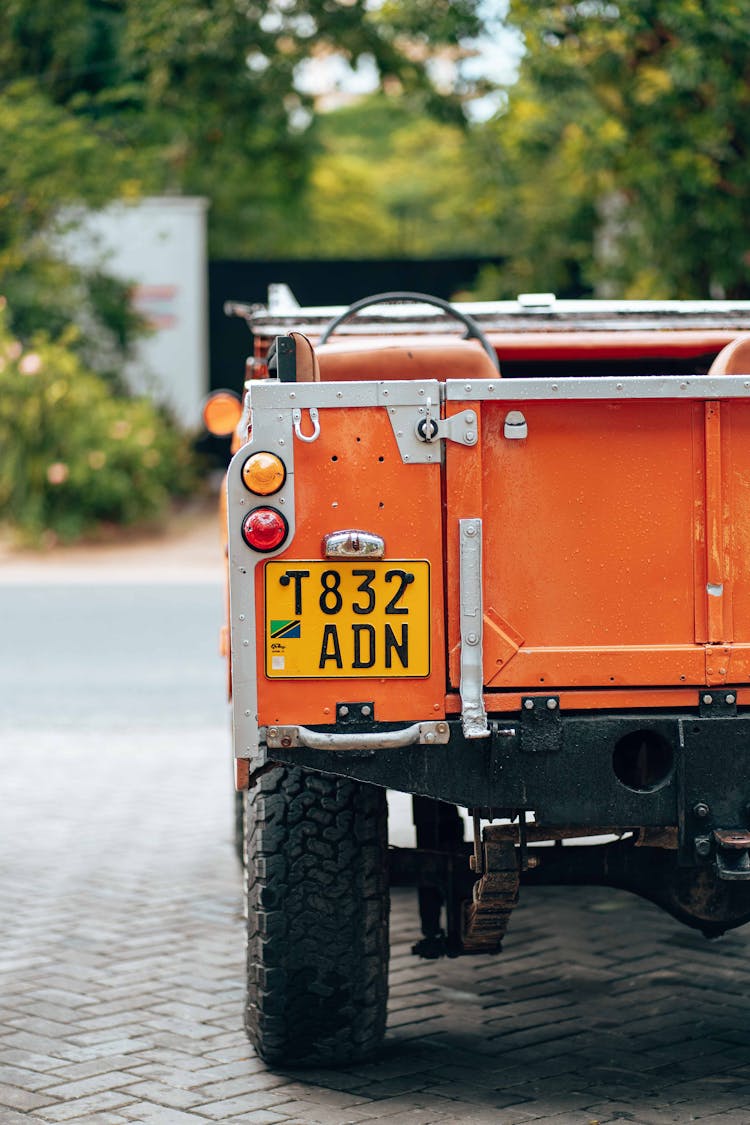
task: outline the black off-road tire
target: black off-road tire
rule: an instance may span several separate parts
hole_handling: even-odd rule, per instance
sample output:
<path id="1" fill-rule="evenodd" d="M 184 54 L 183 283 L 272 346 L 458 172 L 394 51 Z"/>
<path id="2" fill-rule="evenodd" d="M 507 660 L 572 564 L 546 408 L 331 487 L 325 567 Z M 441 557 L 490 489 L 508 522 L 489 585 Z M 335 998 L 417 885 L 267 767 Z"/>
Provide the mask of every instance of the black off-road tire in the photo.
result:
<path id="1" fill-rule="evenodd" d="M 244 791 L 233 791 L 233 839 L 234 849 L 241 864 L 245 863 L 244 830 L 244 815 L 245 795 Z"/>
<path id="2" fill-rule="evenodd" d="M 295 1065 L 338 1065 L 371 1057 L 382 1043 L 386 1019 L 388 951 L 387 808 L 385 790 L 349 780 L 279 765 L 263 776 L 247 795 L 245 814 L 247 925 L 248 929 L 246 1030 L 259 1055 L 268 1063 Z"/>

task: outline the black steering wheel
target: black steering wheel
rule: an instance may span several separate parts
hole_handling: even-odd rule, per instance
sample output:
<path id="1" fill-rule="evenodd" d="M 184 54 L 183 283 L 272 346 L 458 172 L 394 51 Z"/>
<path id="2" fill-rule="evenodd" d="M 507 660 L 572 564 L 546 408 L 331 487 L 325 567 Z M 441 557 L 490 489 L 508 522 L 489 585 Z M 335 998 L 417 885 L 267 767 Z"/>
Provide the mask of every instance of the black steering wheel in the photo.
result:
<path id="1" fill-rule="evenodd" d="M 319 339 L 319 344 L 325 344 L 340 325 L 365 308 L 382 303 L 411 302 L 428 304 L 436 307 L 463 324 L 467 328 L 462 339 L 477 339 L 499 373 L 499 362 L 493 347 L 474 319 L 460 311 L 448 302 L 436 297 L 416 292 L 395 291 L 373 295 L 353 303 L 342 313 L 336 317 L 327 325 Z"/>

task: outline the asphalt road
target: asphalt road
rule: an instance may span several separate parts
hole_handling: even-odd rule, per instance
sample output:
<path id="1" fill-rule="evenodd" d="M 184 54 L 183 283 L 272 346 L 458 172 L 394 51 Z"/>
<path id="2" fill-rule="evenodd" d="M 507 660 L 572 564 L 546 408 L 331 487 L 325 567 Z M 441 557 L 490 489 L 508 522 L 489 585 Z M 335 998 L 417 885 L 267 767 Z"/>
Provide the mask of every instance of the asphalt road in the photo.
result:
<path id="1" fill-rule="evenodd" d="M 224 673 L 218 654 L 218 633 L 223 607 L 219 582 L 189 585 L 71 584 L 0 585 L 0 620 L 3 629 L 0 650 L 0 727 L 42 731 L 158 727 L 167 735 L 172 730 L 210 726 L 225 730 Z"/>
<path id="2" fill-rule="evenodd" d="M 200 581 L 94 576 L 84 581 L 3 581 L 0 573 L 0 1125 L 73 1121 L 78 1125 L 198 1125 L 214 1121 L 259 1125 L 385 1121 L 398 1125 L 540 1122 L 575 1125 L 707 1121 L 746 1125 L 750 1118 L 750 933 L 741 931 L 710 944 L 650 906 L 623 894 L 584 888 L 530 890 L 514 915 L 502 957 L 424 963 L 409 953 L 418 928 L 413 892 L 393 892 L 390 1027 L 383 1058 L 348 1072 L 270 1072 L 254 1056 L 241 1031 L 243 938 L 241 878 L 231 847 L 228 727 L 217 635 L 223 601 L 217 575 Z"/>

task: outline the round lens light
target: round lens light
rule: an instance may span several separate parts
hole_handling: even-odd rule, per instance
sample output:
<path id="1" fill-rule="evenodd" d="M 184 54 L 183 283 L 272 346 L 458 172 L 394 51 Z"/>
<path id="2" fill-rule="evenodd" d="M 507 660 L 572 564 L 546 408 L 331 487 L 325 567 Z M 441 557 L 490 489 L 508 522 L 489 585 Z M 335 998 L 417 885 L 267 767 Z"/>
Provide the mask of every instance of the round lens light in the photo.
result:
<path id="1" fill-rule="evenodd" d="M 223 390 L 215 392 L 204 401 L 202 409 L 202 414 L 205 427 L 212 434 L 216 436 L 228 436 L 232 434 L 239 423 L 243 408 L 240 400 L 234 392 Z"/>
<path id="2" fill-rule="evenodd" d="M 244 463 L 242 469 L 242 478 L 245 485 L 250 491 L 258 495 L 267 496 L 275 493 L 280 490 L 286 480 L 286 472 L 284 464 L 279 457 L 269 452 L 260 451 L 252 454 Z"/>
<path id="3" fill-rule="evenodd" d="M 257 508 L 250 512 L 245 518 L 242 525 L 242 533 L 246 543 L 257 552 L 270 552 L 279 547 L 288 534 L 288 524 L 284 517 L 276 510 L 269 508 Z"/>

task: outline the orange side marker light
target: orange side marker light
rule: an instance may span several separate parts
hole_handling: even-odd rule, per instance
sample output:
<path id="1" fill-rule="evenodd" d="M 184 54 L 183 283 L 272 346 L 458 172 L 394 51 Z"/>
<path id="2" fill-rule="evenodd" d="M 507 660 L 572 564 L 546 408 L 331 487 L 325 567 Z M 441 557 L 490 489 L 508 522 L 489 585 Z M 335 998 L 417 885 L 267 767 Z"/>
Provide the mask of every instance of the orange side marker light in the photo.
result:
<path id="1" fill-rule="evenodd" d="M 220 390 L 210 394 L 203 403 L 202 416 L 205 427 L 213 436 L 230 436 L 236 428 L 242 415 L 242 402 L 234 392 L 226 390 Z"/>
<path id="2" fill-rule="evenodd" d="M 286 480 L 286 470 L 284 464 L 278 456 L 269 452 L 259 451 L 249 456 L 242 467 L 242 479 L 248 490 L 258 495 L 265 496 L 272 495 L 280 490 Z"/>

